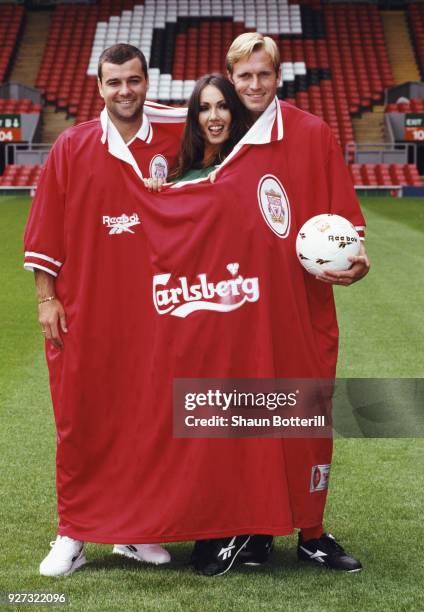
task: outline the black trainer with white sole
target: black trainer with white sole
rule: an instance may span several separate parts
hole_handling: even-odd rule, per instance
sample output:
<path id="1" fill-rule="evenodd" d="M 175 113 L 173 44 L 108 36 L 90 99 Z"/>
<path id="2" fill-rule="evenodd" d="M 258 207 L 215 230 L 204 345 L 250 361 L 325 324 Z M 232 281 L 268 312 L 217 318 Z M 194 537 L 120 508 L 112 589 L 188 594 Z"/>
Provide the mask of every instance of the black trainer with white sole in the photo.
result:
<path id="1" fill-rule="evenodd" d="M 192 551 L 190 560 L 191 566 L 192 564 L 197 571 L 199 568 L 202 563 L 202 559 L 209 555 L 210 557 L 210 550 L 212 546 L 213 540 L 198 540 L 194 542 L 194 547 Z"/>
<path id="2" fill-rule="evenodd" d="M 317 564 L 325 568 L 349 572 L 359 572 L 362 568 L 362 563 L 347 553 L 331 534 L 327 533 L 322 534 L 321 538 L 303 541 L 300 532 L 299 537 L 297 552 L 299 560 L 306 561 Z"/>
<path id="3" fill-rule="evenodd" d="M 273 536 L 269 535 L 252 535 L 249 541 L 244 548 L 240 551 L 238 559 L 243 564 L 251 566 L 257 566 L 267 562 L 274 548 Z"/>
<path id="4" fill-rule="evenodd" d="M 230 570 L 237 558 L 239 554 L 250 540 L 250 535 L 242 535 L 240 536 L 234 536 L 230 538 L 208 540 L 196 542 L 192 557 L 192 562 L 196 570 L 200 573 L 206 576 L 219 576 L 224 574 Z"/>

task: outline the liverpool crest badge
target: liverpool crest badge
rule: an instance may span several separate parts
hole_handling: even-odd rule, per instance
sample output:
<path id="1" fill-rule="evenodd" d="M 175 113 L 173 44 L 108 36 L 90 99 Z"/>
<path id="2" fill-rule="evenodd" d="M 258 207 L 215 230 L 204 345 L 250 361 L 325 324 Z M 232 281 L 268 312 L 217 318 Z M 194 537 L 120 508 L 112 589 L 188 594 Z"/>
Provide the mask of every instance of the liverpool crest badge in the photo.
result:
<path id="1" fill-rule="evenodd" d="M 263 218 L 272 231 L 282 238 L 286 238 L 290 229 L 290 211 L 289 202 L 284 188 L 279 180 L 274 175 L 266 175 L 261 178 L 258 187 L 258 200 Z"/>
<path id="2" fill-rule="evenodd" d="M 282 205 L 282 198 L 281 194 L 276 191 L 272 189 L 264 192 L 268 200 L 268 210 L 274 223 L 284 223 L 284 211 Z"/>
<path id="3" fill-rule="evenodd" d="M 168 170 L 168 166 L 166 158 L 159 154 L 153 157 L 150 163 L 149 173 L 151 178 L 163 179 L 167 179 Z"/>

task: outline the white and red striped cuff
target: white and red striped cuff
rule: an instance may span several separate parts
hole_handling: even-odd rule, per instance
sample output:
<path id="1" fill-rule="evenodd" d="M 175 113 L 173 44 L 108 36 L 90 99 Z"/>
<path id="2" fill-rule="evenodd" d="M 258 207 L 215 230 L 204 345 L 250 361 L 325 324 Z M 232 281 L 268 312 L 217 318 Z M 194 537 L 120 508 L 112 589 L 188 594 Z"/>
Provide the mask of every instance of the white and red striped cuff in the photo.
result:
<path id="1" fill-rule="evenodd" d="M 361 240 L 362 242 L 365 238 L 365 226 L 355 226 L 355 228 L 358 233 Z"/>
<path id="2" fill-rule="evenodd" d="M 30 271 L 34 271 L 34 269 L 39 269 L 44 271 L 56 277 L 58 274 L 62 265 L 62 263 L 46 255 L 39 253 L 28 251 L 25 252 L 24 268 Z"/>

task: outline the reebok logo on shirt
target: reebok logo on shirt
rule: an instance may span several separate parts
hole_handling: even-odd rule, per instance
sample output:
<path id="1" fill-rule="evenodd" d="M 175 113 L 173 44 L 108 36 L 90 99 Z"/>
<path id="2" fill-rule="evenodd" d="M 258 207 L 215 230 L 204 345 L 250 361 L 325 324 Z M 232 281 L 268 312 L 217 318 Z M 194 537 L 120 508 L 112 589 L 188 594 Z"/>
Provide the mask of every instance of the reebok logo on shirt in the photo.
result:
<path id="1" fill-rule="evenodd" d="M 112 217 L 107 215 L 103 215 L 102 219 L 103 225 L 104 225 L 111 230 L 108 233 L 111 235 L 116 234 L 121 234 L 125 232 L 133 234 L 136 233 L 130 228 L 141 223 L 139 217 L 137 213 L 134 213 L 130 216 L 123 214 L 117 217 Z"/>

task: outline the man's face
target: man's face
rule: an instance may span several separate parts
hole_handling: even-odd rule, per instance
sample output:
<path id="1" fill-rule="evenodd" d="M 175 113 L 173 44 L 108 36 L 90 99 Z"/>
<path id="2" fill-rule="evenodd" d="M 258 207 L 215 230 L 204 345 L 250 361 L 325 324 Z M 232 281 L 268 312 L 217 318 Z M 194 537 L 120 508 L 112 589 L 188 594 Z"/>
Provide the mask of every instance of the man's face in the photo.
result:
<path id="1" fill-rule="evenodd" d="M 112 118 L 125 123 L 135 123 L 140 121 L 148 87 L 148 80 L 145 76 L 139 58 L 136 57 L 120 65 L 105 62 L 102 66 L 102 81 L 98 80 L 99 93 L 104 100 L 107 109 Z"/>
<path id="2" fill-rule="evenodd" d="M 243 57 L 233 65 L 233 73 L 228 75 L 241 101 L 250 112 L 253 118 L 258 118 L 269 105 L 275 96 L 280 78 L 280 71 L 277 75 L 270 56 L 262 49 L 254 52 L 249 56 Z"/>

